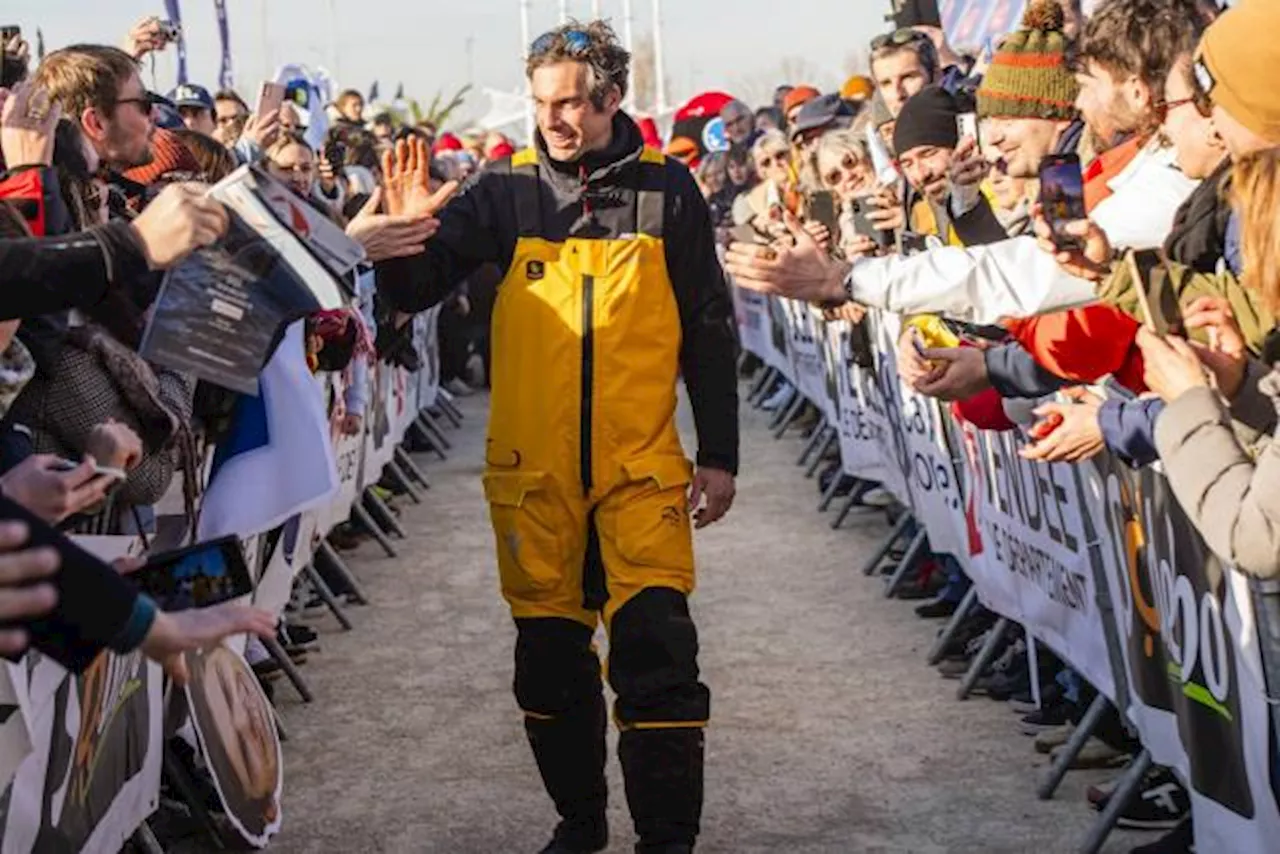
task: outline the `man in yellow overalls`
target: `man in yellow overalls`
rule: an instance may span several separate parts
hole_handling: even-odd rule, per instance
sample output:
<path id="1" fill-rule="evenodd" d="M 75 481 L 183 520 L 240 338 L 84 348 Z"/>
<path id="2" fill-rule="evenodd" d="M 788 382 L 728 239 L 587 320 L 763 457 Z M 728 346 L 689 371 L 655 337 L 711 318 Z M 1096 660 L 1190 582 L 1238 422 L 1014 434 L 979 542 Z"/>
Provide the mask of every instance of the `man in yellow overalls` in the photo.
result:
<path id="1" fill-rule="evenodd" d="M 606 23 L 562 26 L 533 42 L 527 63 L 539 131 L 534 147 L 486 167 L 441 211 L 439 231 L 419 256 L 379 264 L 379 294 L 403 312 L 432 305 L 481 263 L 494 262 L 507 271 L 497 294 L 492 327 L 492 403 L 484 484 L 496 537 L 502 588 L 517 624 L 515 692 L 543 781 L 562 819 L 544 853 L 595 852 L 607 846 L 605 763 L 606 710 L 593 634 L 601 617 L 609 634 L 608 676 L 615 692 L 621 766 L 641 852 L 692 852 L 699 826 L 703 784 L 703 729 L 709 717 L 709 691 L 699 680 L 696 633 L 686 602 L 695 585 L 690 515 L 699 528 L 722 517 L 733 500 L 738 444 L 735 338 L 731 300 L 716 254 L 708 209 L 687 169 L 644 146 L 638 128 L 619 108 L 627 87 L 629 58 Z M 693 406 L 699 444 L 696 473 L 682 449 L 675 422 L 677 380 L 683 374 Z"/>

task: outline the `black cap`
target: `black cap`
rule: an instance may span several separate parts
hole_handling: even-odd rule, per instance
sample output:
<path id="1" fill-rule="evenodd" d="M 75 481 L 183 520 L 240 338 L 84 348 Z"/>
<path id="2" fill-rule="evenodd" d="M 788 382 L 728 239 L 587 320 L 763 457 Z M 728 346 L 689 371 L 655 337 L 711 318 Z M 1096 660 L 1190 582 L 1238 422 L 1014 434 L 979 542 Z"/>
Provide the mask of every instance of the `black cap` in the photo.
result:
<path id="1" fill-rule="evenodd" d="M 857 114 L 857 108 L 842 99 L 835 92 L 813 98 L 802 106 L 790 131 L 793 136 L 809 131 L 828 127 L 841 122 L 847 125 Z"/>
<path id="2" fill-rule="evenodd" d="M 907 100 L 898 117 L 894 129 L 894 149 L 900 156 L 917 147 L 930 146 L 954 149 L 958 144 L 957 118 L 960 112 L 956 98 L 941 86 L 929 86 Z"/>
<path id="3" fill-rule="evenodd" d="M 942 27 L 941 19 L 937 0 L 894 0 L 894 6 L 895 10 L 891 17 L 898 28 L 908 28 L 918 26 Z"/>

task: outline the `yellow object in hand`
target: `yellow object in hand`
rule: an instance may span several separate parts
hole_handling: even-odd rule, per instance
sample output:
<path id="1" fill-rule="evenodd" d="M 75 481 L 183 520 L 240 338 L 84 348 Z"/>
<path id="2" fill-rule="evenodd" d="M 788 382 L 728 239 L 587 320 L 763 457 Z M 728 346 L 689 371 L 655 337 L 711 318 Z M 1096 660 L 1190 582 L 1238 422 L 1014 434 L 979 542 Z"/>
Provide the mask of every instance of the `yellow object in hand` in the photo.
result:
<path id="1" fill-rule="evenodd" d="M 915 330 L 919 335 L 922 345 L 928 349 L 954 348 L 960 346 L 961 342 L 959 338 L 945 323 L 941 318 L 935 315 L 918 315 L 907 320 L 907 326 Z"/>

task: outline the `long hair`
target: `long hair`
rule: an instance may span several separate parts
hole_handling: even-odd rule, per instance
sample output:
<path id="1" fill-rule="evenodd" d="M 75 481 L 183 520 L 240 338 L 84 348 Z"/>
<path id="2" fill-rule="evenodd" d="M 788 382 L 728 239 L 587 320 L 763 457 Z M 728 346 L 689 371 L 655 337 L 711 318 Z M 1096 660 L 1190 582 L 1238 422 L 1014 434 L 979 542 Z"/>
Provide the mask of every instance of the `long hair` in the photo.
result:
<path id="1" fill-rule="evenodd" d="M 1232 196 L 1241 218 L 1241 250 L 1245 262 L 1242 284 L 1260 297 L 1271 310 L 1280 312 L 1280 231 L 1274 214 L 1280 207 L 1280 149 L 1271 148 L 1240 158 L 1233 169 Z"/>

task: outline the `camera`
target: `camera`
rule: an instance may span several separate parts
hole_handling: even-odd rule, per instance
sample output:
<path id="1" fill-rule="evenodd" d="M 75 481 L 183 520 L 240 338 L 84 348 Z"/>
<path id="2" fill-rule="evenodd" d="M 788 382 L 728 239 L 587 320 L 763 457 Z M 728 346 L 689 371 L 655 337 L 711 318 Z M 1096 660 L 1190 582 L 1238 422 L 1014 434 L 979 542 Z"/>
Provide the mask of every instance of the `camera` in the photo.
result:
<path id="1" fill-rule="evenodd" d="M 171 21 L 163 20 L 158 22 L 160 31 L 168 41 L 173 42 L 180 40 L 182 33 L 181 26 Z"/>

